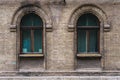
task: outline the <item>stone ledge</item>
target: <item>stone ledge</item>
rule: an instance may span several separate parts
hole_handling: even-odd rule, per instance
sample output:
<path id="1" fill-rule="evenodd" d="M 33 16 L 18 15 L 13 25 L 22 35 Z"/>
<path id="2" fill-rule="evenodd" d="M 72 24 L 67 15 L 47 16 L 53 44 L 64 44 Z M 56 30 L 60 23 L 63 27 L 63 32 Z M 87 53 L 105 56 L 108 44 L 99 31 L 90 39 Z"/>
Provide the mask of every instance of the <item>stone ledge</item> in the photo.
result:
<path id="1" fill-rule="evenodd" d="M 79 53 L 78 52 L 77 57 L 101 57 L 101 54 L 97 53 L 92 53 L 94 54 L 90 53 L 92 54 L 88 53 Z"/>
<path id="2" fill-rule="evenodd" d="M 25 54 L 20 54 L 19 57 L 44 57 L 44 55 L 42 54 L 36 54 L 32 53 L 34 54 L 30 53 L 32 54 L 27 53 Z"/>
<path id="3" fill-rule="evenodd" d="M 48 80 L 46 79 L 55 80 L 59 80 L 57 79 L 62 80 L 72 80 L 70 79 L 75 80 L 120 80 L 120 76 L 45 76 L 33 77 L 35 76 L 27 77 L 18 76 L 12 77 L 9 76 L 5 77 L 0 77 L 0 80 Z"/>
<path id="4" fill-rule="evenodd" d="M 21 76 L 25 77 L 26 76 L 32 76 L 36 77 L 37 76 L 120 76 L 120 71 L 94 71 L 90 70 L 92 71 L 87 72 L 89 71 L 83 71 L 79 72 L 81 71 L 76 71 L 66 72 L 68 71 L 64 72 L 53 72 L 51 71 L 47 72 L 49 71 L 39 72 L 16 72 L 18 71 L 14 72 L 2 72 L 0 73 L 0 77 L 9 76 L 13 77 L 16 76 Z"/>

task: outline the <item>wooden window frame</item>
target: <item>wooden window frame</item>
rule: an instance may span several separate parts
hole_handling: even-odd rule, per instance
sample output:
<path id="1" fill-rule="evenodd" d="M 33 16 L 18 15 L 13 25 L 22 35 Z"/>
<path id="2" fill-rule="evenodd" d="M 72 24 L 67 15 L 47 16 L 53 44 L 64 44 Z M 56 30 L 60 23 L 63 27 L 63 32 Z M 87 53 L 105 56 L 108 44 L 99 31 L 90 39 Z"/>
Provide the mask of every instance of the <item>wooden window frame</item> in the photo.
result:
<path id="1" fill-rule="evenodd" d="M 44 49 L 43 44 L 44 39 L 43 41 L 44 38 L 43 37 L 44 33 L 43 35 L 44 31 L 43 33 L 43 27 L 41 26 L 21 26 L 20 31 L 20 57 L 43 57 L 44 51 L 43 47 Z M 34 52 L 34 30 L 42 30 L 42 53 L 38 52 Z M 22 38 L 23 34 L 22 36 L 23 31 L 22 33 L 23 30 L 30 30 L 30 39 L 31 47 L 30 45 L 31 49 L 31 52 L 26 52 L 25 54 L 22 50 L 23 45 L 22 42 L 23 44 Z"/>
<path id="2" fill-rule="evenodd" d="M 100 52 L 100 30 L 99 26 L 77 26 L 77 56 L 80 57 L 101 57 Z M 98 45 L 97 43 L 98 51 L 96 52 L 90 52 L 88 51 L 88 47 L 91 47 L 89 46 L 89 42 L 88 38 L 89 40 L 88 36 L 89 38 L 89 30 L 95 30 L 93 29 L 98 29 L 97 34 L 98 32 L 97 36 L 98 34 L 97 41 Z M 79 52 L 78 49 L 78 30 L 81 30 L 79 29 L 85 30 L 87 34 L 86 35 L 88 39 L 85 39 L 87 40 L 87 45 L 86 43 L 87 47 L 86 45 L 87 49 L 86 52 Z"/>

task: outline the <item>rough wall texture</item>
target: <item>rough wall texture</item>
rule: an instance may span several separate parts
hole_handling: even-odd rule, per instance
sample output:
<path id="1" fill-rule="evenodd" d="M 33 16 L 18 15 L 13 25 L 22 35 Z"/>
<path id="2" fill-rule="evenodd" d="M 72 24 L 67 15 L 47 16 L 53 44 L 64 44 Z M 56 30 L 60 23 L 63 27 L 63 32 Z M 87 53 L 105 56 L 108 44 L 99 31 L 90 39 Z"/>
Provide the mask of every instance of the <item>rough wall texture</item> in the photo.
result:
<path id="1" fill-rule="evenodd" d="M 40 62 L 40 65 L 37 65 L 37 68 L 36 68 L 38 72 L 43 71 L 53 71 L 57 72 L 62 71 L 72 71 L 79 72 L 76 67 L 82 67 L 81 69 L 89 68 L 90 67 L 84 64 L 82 64 L 83 66 L 79 65 L 83 62 L 76 62 L 80 60 L 76 57 L 75 45 L 74 46 L 75 40 L 75 31 L 74 29 L 70 32 L 68 29 L 69 22 L 70 20 L 72 15 L 75 14 L 75 10 L 79 9 L 80 6 L 85 5 L 85 6 L 89 5 L 93 5 L 97 8 L 104 12 L 107 17 L 108 24 L 110 24 L 110 31 L 104 33 L 103 28 L 101 28 L 101 33 L 103 33 L 102 38 L 103 42 L 104 43 L 100 45 L 103 46 L 102 55 L 101 60 L 97 61 L 95 61 L 95 65 L 96 63 L 99 64 L 94 66 L 89 69 L 90 70 L 94 70 L 94 68 L 99 68 L 98 73 L 99 71 L 101 72 L 106 70 L 110 71 L 113 70 L 117 70 L 119 73 L 120 65 L 120 58 L 119 60 L 120 54 L 120 41 L 119 43 L 120 37 L 120 33 L 119 29 L 120 21 L 119 23 L 120 17 L 120 10 L 119 12 L 120 6 L 120 1 L 118 0 L 68 0 L 0 0 L 0 55 L 1 53 L 0 60 L 0 71 L 5 72 L 10 72 L 8 71 L 15 72 L 19 72 L 18 70 L 22 68 L 20 67 L 16 69 L 16 65 L 17 66 L 25 65 L 22 69 L 26 69 L 28 67 L 33 71 L 34 72 L 35 65 L 31 65 L 31 61 L 27 61 L 28 66 L 27 67 L 24 62 L 20 63 L 22 61 L 18 61 L 19 56 L 16 55 L 20 53 L 15 49 L 18 47 L 17 42 L 18 36 L 15 36 L 19 33 L 17 31 L 15 32 L 10 32 L 10 28 L 12 24 L 13 17 L 15 16 L 14 14 L 18 11 L 20 7 L 27 5 L 36 5 L 47 14 L 51 20 L 51 22 L 50 26 L 51 30 L 50 31 L 46 28 L 46 24 L 50 23 L 45 20 L 44 26 L 45 30 L 45 41 L 46 39 L 45 46 L 46 44 L 44 60 L 38 61 L 34 63 L 34 60 L 32 64 L 36 64 Z M 13 25 L 20 25 L 18 24 L 16 19 L 16 23 Z M 103 25 L 100 27 L 103 27 L 105 22 L 103 20 Z M 116 78 L 112 80 L 119 80 Z M 103 18 L 105 17 L 103 16 L 99 15 Z M 75 26 L 71 27 L 75 28 Z M 41 64 L 42 62 L 42 66 L 41 68 Z M 10 74 L 12 73 L 8 73 L 8 75 Z M 94 64 L 93 62 L 90 63 Z M 18 26 L 15 27 L 18 28 Z M 86 80 L 88 79 L 83 79 Z M 97 79 L 100 80 L 102 79 Z M 104 79 L 107 80 L 109 79 Z"/>
<path id="2" fill-rule="evenodd" d="M 2 80 L 49 80 L 47 79 L 52 80 L 72 80 L 70 79 L 75 80 L 119 80 L 120 77 L 116 76 L 117 77 L 107 76 L 109 77 L 102 76 L 93 77 L 95 76 L 90 77 L 88 76 L 81 77 L 73 76 L 69 77 L 67 76 L 63 77 L 65 76 L 61 77 L 57 76 L 56 77 L 52 76 L 50 77 L 16 77 L 6 78 L 8 77 L 4 78 L 0 78 Z"/>

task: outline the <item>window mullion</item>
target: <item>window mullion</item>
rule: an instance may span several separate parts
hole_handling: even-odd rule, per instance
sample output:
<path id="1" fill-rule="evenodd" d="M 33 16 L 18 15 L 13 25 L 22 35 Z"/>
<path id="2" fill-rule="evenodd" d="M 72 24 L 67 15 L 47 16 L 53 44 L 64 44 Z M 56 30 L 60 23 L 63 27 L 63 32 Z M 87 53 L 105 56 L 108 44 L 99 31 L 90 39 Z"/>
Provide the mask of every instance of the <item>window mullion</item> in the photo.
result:
<path id="1" fill-rule="evenodd" d="M 87 29 L 86 31 L 86 53 L 87 51 Z"/>
<path id="2" fill-rule="evenodd" d="M 86 30 L 86 51 L 89 52 L 89 32 L 90 31 Z"/>
<path id="3" fill-rule="evenodd" d="M 34 31 L 35 30 L 31 29 L 31 51 L 34 52 Z"/>

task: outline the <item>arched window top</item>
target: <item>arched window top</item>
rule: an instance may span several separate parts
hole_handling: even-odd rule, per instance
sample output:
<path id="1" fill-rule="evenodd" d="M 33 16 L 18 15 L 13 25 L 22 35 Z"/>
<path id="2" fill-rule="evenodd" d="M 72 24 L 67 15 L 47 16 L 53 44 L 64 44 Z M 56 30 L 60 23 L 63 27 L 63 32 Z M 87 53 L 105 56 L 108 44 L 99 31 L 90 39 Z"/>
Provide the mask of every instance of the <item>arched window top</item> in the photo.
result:
<path id="1" fill-rule="evenodd" d="M 29 13 L 31 14 L 28 14 L 24 16 L 23 17 L 20 24 L 22 28 L 24 26 L 31 27 L 42 27 L 43 23 L 42 19 L 37 15 L 33 13 Z"/>
<path id="2" fill-rule="evenodd" d="M 99 22 L 98 18 L 94 15 L 90 13 L 85 13 L 87 14 L 82 14 L 84 15 L 80 16 L 77 22 L 77 26 L 99 26 Z"/>

